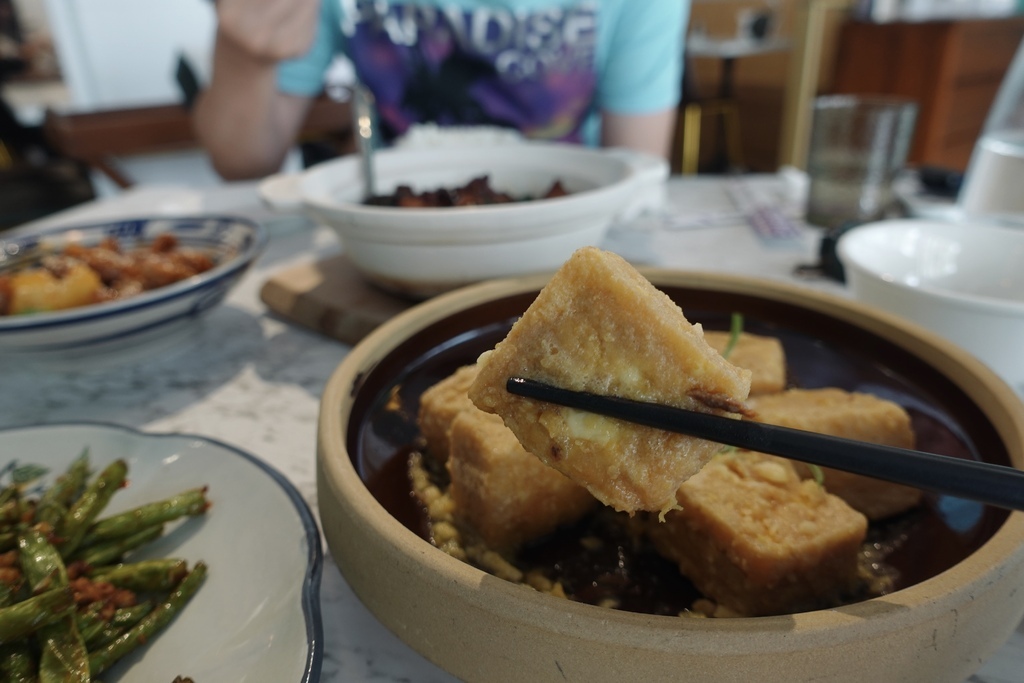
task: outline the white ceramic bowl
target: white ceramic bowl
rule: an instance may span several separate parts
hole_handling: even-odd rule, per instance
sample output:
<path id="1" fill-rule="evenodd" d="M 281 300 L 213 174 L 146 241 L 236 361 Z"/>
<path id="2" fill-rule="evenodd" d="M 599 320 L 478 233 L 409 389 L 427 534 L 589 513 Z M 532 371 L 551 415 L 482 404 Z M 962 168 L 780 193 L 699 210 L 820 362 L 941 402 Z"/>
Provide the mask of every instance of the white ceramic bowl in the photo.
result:
<path id="1" fill-rule="evenodd" d="M 499 579 L 448 555 L 423 538 L 422 513 L 411 500 L 405 459 L 419 434 L 415 421 L 422 390 L 495 345 L 535 298 L 546 276 L 482 283 L 422 303 L 381 326 L 355 347 L 333 374 L 323 392 L 318 435 L 318 505 L 326 541 L 349 585 L 380 620 L 411 646 L 465 682 L 485 683 L 666 681 L 791 683 L 795 681 L 961 683 L 1010 636 L 1024 615 L 1024 514 L 1002 511 L 927 493 L 922 526 L 904 528 L 902 587 L 886 595 L 837 608 L 782 616 L 729 619 L 684 618 L 622 611 L 566 600 Z M 907 324 L 858 302 L 766 280 L 647 269 L 646 276 L 682 306 L 689 319 L 714 329 L 728 329 L 731 313 L 743 313 L 745 328 L 782 338 L 794 383 L 803 387 L 832 386 L 871 392 L 899 402 L 913 413 L 920 443 L 945 454 L 973 457 L 1024 467 L 1024 403 L 989 369 L 960 348 L 921 327 Z"/>
<path id="2" fill-rule="evenodd" d="M 44 253 L 56 252 L 73 243 L 95 245 L 106 237 L 115 237 L 125 246 L 148 242 L 160 234 L 173 233 L 181 245 L 203 249 L 215 257 L 217 265 L 212 269 L 188 279 L 129 298 L 59 311 L 0 317 L 0 352 L 6 356 L 44 360 L 120 349 L 143 342 L 166 337 L 171 330 L 187 324 L 220 303 L 265 246 L 266 234 L 261 226 L 247 219 L 224 216 L 129 218 L 81 226 L 64 226 L 38 232 L 20 233 L 0 239 L 0 269 L 16 268 Z"/>
<path id="3" fill-rule="evenodd" d="M 359 157 L 348 156 L 320 164 L 303 173 L 294 186 L 307 212 L 336 231 L 355 266 L 371 281 L 389 290 L 421 299 L 478 280 L 556 270 L 578 247 L 600 244 L 614 220 L 663 188 L 669 166 L 661 159 L 622 150 L 597 150 L 576 145 L 535 142 L 500 143 L 430 148 L 391 148 L 375 154 L 376 194 L 390 194 L 398 185 L 407 184 L 416 192 L 461 186 L 477 176 L 488 175 L 493 187 L 519 197 L 541 196 L 556 179 L 562 181 L 570 196 L 487 206 L 419 209 L 369 206 L 362 203 L 364 185 Z"/>
<path id="4" fill-rule="evenodd" d="M 845 270 L 848 286 L 858 299 L 929 328 L 967 349 L 989 365 L 1011 384 L 1024 385 L 1024 230 L 976 222 L 947 222 L 899 219 L 860 226 L 846 233 L 839 241 L 837 249 Z"/>

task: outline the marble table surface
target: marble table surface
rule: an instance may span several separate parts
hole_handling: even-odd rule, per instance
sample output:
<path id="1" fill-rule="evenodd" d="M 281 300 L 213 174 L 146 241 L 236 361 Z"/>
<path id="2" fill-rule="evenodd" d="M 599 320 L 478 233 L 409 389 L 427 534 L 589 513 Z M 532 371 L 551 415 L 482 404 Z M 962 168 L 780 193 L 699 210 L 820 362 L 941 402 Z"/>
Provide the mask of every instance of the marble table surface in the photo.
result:
<path id="1" fill-rule="evenodd" d="M 279 214 L 261 205 L 255 183 L 239 183 L 203 189 L 180 187 L 142 187 L 50 217 L 29 228 L 119 216 L 232 211 L 265 222 L 271 235 L 266 251 L 224 303 L 198 321 L 191 336 L 174 345 L 54 367 L 14 364 L 0 357 L 0 428 L 45 423 L 92 421 L 120 424 L 149 432 L 181 432 L 214 438 L 242 448 L 276 468 L 295 485 L 316 516 L 315 441 L 319 396 L 329 376 L 350 347 L 273 317 L 258 298 L 261 284 L 277 270 L 337 253 L 341 247 L 331 231 L 293 215 Z M 791 187 L 781 176 L 756 176 L 741 180 L 710 177 L 672 178 L 664 206 L 613 230 L 606 245 L 633 261 L 688 269 L 743 273 L 793 282 L 793 267 L 816 260 L 818 233 L 786 217 L 793 213 Z M 395 682 L 448 683 L 456 679 L 420 656 L 379 623 L 351 592 L 325 547 L 325 565 L 322 578 L 323 662 L 319 680 L 325 683 Z M 1024 679 L 1024 626 L 969 680 L 975 683 L 1018 683 Z M 747 221 L 766 204 L 784 207 L 764 220 Z M 842 286 L 831 281 L 802 281 L 844 295 Z"/>

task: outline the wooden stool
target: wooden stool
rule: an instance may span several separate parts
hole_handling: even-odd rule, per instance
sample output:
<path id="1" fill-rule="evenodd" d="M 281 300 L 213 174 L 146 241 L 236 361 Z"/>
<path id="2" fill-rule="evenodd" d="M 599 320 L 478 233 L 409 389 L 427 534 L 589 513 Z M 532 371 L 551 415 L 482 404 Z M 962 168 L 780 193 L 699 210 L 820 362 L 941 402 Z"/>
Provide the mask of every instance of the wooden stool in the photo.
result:
<path id="1" fill-rule="evenodd" d="M 681 173 L 686 174 L 698 173 L 700 134 L 703 116 L 718 117 L 721 129 L 714 167 L 715 171 L 733 171 L 743 167 L 739 107 L 734 95 L 733 76 L 737 59 L 789 50 L 790 41 L 783 38 L 753 39 L 749 38 L 715 39 L 692 32 L 687 39 L 684 74 L 683 95 L 683 113 L 678 124 L 681 128 L 678 132 L 682 145 Z M 714 97 L 702 99 L 696 96 L 692 82 L 690 61 L 696 58 L 708 58 L 721 60 L 721 72 L 718 91 Z"/>
<path id="2" fill-rule="evenodd" d="M 713 100 L 690 102 L 684 106 L 683 115 L 679 120 L 680 134 L 682 145 L 681 172 L 685 174 L 697 174 L 699 165 L 700 139 L 703 116 L 718 118 L 723 129 L 725 144 L 725 156 L 728 168 L 742 168 L 742 151 L 740 133 L 739 108 L 734 100 L 711 99 Z"/>

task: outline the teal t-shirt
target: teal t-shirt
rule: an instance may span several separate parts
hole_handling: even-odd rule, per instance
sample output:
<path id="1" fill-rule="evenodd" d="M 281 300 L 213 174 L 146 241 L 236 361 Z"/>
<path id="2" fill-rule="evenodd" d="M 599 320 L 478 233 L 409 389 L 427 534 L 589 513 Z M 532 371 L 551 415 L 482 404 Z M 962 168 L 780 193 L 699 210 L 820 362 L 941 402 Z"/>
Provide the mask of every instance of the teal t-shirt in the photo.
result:
<path id="1" fill-rule="evenodd" d="M 317 37 L 307 56 L 280 64 L 278 76 L 279 89 L 290 94 L 315 95 L 323 88 L 323 75 L 336 54 L 344 53 L 353 63 L 358 79 L 373 91 L 385 139 L 402 134 L 414 123 L 432 122 L 441 125 L 492 125 L 517 129 L 530 138 L 596 143 L 598 135 L 597 111 L 604 110 L 625 114 L 658 112 L 676 105 L 680 95 L 684 36 L 690 0 L 440 0 L 409 2 L 378 0 L 323 0 Z"/>

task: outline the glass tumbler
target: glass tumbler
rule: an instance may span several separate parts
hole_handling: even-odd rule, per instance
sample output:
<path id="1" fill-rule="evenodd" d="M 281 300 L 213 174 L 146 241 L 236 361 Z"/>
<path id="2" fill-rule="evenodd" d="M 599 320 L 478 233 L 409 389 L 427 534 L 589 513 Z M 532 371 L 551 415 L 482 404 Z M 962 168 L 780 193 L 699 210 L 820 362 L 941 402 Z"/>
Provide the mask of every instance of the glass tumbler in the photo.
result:
<path id="1" fill-rule="evenodd" d="M 895 202 L 892 187 L 896 175 L 905 165 L 915 127 L 918 107 L 915 101 L 894 97 L 850 95 L 820 96 L 815 100 L 807 167 L 809 188 L 805 220 L 811 225 L 830 230 L 851 222 L 862 223 L 883 218 Z"/>

